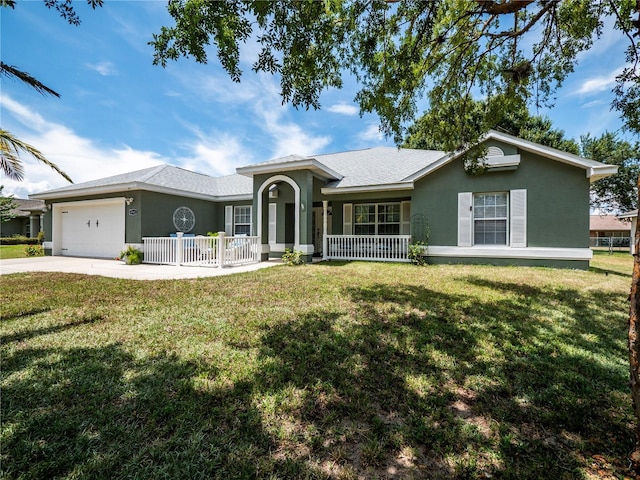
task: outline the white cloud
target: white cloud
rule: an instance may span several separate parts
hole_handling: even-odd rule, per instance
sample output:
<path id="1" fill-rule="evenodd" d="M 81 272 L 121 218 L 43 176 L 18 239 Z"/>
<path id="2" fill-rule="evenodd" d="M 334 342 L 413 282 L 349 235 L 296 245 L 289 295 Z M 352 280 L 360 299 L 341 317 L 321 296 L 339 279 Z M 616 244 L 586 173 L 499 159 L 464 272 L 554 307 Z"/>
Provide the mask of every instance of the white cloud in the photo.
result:
<path id="1" fill-rule="evenodd" d="M 243 147 L 237 138 L 227 133 L 212 131 L 207 134 L 196 128 L 192 128 L 195 135 L 195 140 L 184 143 L 183 147 L 187 150 L 189 156 L 177 159 L 184 168 L 213 176 L 220 176 L 235 173 L 235 168 L 254 162 L 253 158 Z"/>
<path id="2" fill-rule="evenodd" d="M 115 148 L 104 148 L 87 139 L 82 137 L 63 125 L 44 120 L 41 115 L 7 96 L 3 95 L 0 99 L 0 106 L 3 111 L 3 123 L 10 122 L 6 128 L 23 141 L 37 148 L 51 161 L 72 178 L 77 183 L 148 167 L 162 163 L 168 163 L 166 159 L 155 152 L 136 150 L 126 145 Z M 22 157 L 25 170 L 25 181 L 16 182 L 3 177 L 1 181 L 5 188 L 5 193 L 12 193 L 23 199 L 30 194 L 68 185 L 67 181 L 50 168 L 38 162 L 26 154 Z"/>
<path id="3" fill-rule="evenodd" d="M 112 76 L 118 74 L 114 64 L 108 61 L 104 61 L 96 64 L 85 64 L 86 67 L 97 72 L 103 76 Z"/>
<path id="4" fill-rule="evenodd" d="M 286 120 L 288 107 L 282 105 L 279 92 L 271 77 L 262 76 L 261 89 L 263 94 L 254 105 L 254 110 L 261 120 L 263 130 L 271 136 L 274 144 L 272 157 L 277 158 L 293 154 L 302 155 L 313 155 L 321 152 L 332 140 L 330 136 L 315 136 L 310 132 L 303 129 L 300 125 Z"/>
<path id="5" fill-rule="evenodd" d="M 203 101 L 215 102 L 225 104 L 238 104 L 250 102 L 256 99 L 260 93 L 259 85 L 248 76 L 239 83 L 233 82 L 224 71 L 215 69 L 207 70 L 207 73 L 202 73 L 198 67 L 192 68 L 181 68 L 176 65 L 167 66 L 168 71 L 177 78 L 186 90 L 192 92 Z"/>
<path id="6" fill-rule="evenodd" d="M 329 106 L 327 109 L 327 111 L 334 113 L 350 116 L 358 115 L 360 109 L 354 105 L 343 103 L 339 103 Z"/>
<path id="7" fill-rule="evenodd" d="M 152 151 L 138 150 L 127 145 L 103 147 L 89 139 L 81 137 L 65 126 L 44 120 L 41 115 L 7 96 L 0 98 L 0 106 L 15 122 L 10 127 L 17 127 L 19 131 L 11 131 L 22 140 L 36 147 L 51 161 L 72 178 L 77 183 L 145 168 L 163 163 L 169 163 L 194 171 L 214 176 L 219 176 L 234 173 L 236 167 L 255 162 L 251 154 L 246 151 L 239 139 L 227 133 L 214 130 L 205 133 L 196 127 L 188 126 L 194 136 L 180 144 L 185 155 L 175 155 L 170 159 Z M 19 198 L 27 198 L 29 194 L 36 193 L 69 185 L 66 181 L 53 170 L 28 156 L 24 156 L 25 180 L 17 182 L 4 177 L 0 180 L 0 184 L 5 185 L 4 194 L 13 194 Z"/>
<path id="8" fill-rule="evenodd" d="M 384 142 L 384 136 L 380 129 L 378 124 L 369 124 L 367 128 L 358 135 L 359 139 L 364 142 L 368 143 L 373 142 Z"/>
<path id="9" fill-rule="evenodd" d="M 606 101 L 601 99 L 596 100 L 592 101 L 591 101 L 581 105 L 581 108 L 590 108 L 606 104 Z"/>
<path id="10" fill-rule="evenodd" d="M 615 78 L 623 71 L 623 66 L 605 75 L 593 77 L 584 81 L 574 93 L 580 95 L 591 95 L 611 89 L 615 82 Z"/>

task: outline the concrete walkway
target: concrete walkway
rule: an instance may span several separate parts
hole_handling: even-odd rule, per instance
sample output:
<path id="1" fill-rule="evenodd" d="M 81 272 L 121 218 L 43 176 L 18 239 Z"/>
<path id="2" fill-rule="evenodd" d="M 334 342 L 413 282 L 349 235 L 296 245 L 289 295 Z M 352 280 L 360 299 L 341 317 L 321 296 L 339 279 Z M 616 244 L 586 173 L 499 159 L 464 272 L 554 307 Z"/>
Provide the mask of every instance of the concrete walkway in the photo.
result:
<path id="1" fill-rule="evenodd" d="M 107 259 L 100 259 L 54 256 L 46 256 L 44 257 L 35 257 L 0 260 L 0 275 L 29 272 L 53 272 L 74 273 L 137 280 L 162 280 L 185 279 L 220 276 L 252 271 L 273 266 L 281 263 L 280 259 L 243 266 L 219 268 L 215 267 L 203 267 L 156 265 L 127 265 L 122 261 Z"/>

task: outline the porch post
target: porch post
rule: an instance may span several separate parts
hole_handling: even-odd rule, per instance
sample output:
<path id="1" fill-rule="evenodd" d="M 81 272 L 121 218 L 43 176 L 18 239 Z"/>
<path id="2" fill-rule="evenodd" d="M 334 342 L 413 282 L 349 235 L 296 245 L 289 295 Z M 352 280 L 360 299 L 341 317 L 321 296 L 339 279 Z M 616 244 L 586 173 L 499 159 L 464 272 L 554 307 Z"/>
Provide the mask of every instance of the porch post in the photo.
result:
<path id="1" fill-rule="evenodd" d="M 322 201 L 323 205 L 323 246 L 322 250 L 323 254 L 323 260 L 327 260 L 327 255 L 328 243 L 327 239 L 328 223 L 328 203 L 327 199 Z"/>
<path id="2" fill-rule="evenodd" d="M 180 266 L 182 264 L 183 258 L 183 232 L 177 232 L 176 235 L 176 266 Z"/>
<path id="3" fill-rule="evenodd" d="M 37 235 L 37 231 L 34 236 L 35 224 L 35 216 L 34 214 L 30 214 L 29 218 L 30 230 L 29 230 L 31 239 L 32 238 L 35 238 Z"/>
<path id="4" fill-rule="evenodd" d="M 226 248 L 225 232 L 220 231 L 222 232 L 218 232 L 217 243 L 217 252 L 216 252 L 218 267 L 222 269 L 225 265 L 225 252 Z"/>

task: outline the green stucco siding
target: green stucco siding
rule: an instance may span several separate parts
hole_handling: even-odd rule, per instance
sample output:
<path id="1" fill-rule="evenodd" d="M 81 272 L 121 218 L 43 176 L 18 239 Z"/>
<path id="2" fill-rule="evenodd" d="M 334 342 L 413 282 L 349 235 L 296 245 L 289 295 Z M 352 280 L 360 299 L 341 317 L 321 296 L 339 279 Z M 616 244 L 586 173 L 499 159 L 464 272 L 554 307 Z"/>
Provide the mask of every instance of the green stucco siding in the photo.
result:
<path id="1" fill-rule="evenodd" d="M 461 161 L 454 161 L 416 182 L 412 200 L 412 214 L 420 213 L 426 216 L 430 227 L 429 245 L 457 246 L 457 204 L 459 192 L 500 192 L 521 189 L 527 189 L 527 247 L 589 248 L 589 181 L 586 177 L 585 170 L 525 152 L 520 151 L 521 158 L 520 165 L 514 170 L 488 172 L 478 175 L 470 175 L 465 172 Z M 505 153 L 509 150 L 504 146 Z"/>
<path id="2" fill-rule="evenodd" d="M 162 237 L 176 232 L 176 228 L 173 223 L 173 215 L 176 209 L 182 206 L 186 206 L 192 210 L 195 216 L 195 226 L 189 233 L 200 235 L 205 235 L 210 231 L 217 231 L 220 223 L 216 213 L 215 204 L 210 201 L 144 191 L 141 195 L 141 199 L 136 217 L 127 216 L 127 242 L 141 241 L 142 236 L 151 237 Z M 130 222 L 134 230 L 138 224 L 140 230 L 130 232 L 129 227 Z M 222 227 L 224 230 L 224 218 L 222 218 Z M 131 240 L 129 237 L 131 232 Z"/>

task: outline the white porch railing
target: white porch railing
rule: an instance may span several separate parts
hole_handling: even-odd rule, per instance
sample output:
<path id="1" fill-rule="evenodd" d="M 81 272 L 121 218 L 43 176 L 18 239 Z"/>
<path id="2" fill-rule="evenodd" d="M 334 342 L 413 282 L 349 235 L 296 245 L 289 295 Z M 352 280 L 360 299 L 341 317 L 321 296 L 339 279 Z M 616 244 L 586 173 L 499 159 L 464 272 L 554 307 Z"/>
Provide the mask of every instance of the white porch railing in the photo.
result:
<path id="1" fill-rule="evenodd" d="M 408 253 L 408 248 L 410 241 L 410 235 L 392 235 L 374 236 L 352 235 L 325 235 L 325 252 L 323 256 L 325 259 L 342 260 L 361 260 L 380 261 L 409 262 Z"/>
<path id="2" fill-rule="evenodd" d="M 180 233 L 173 237 L 143 237 L 143 263 L 152 264 L 195 266 L 208 266 L 219 267 L 243 265 L 260 262 L 260 246 L 258 237 L 226 237 L 222 231 L 218 237 L 188 237 Z"/>

